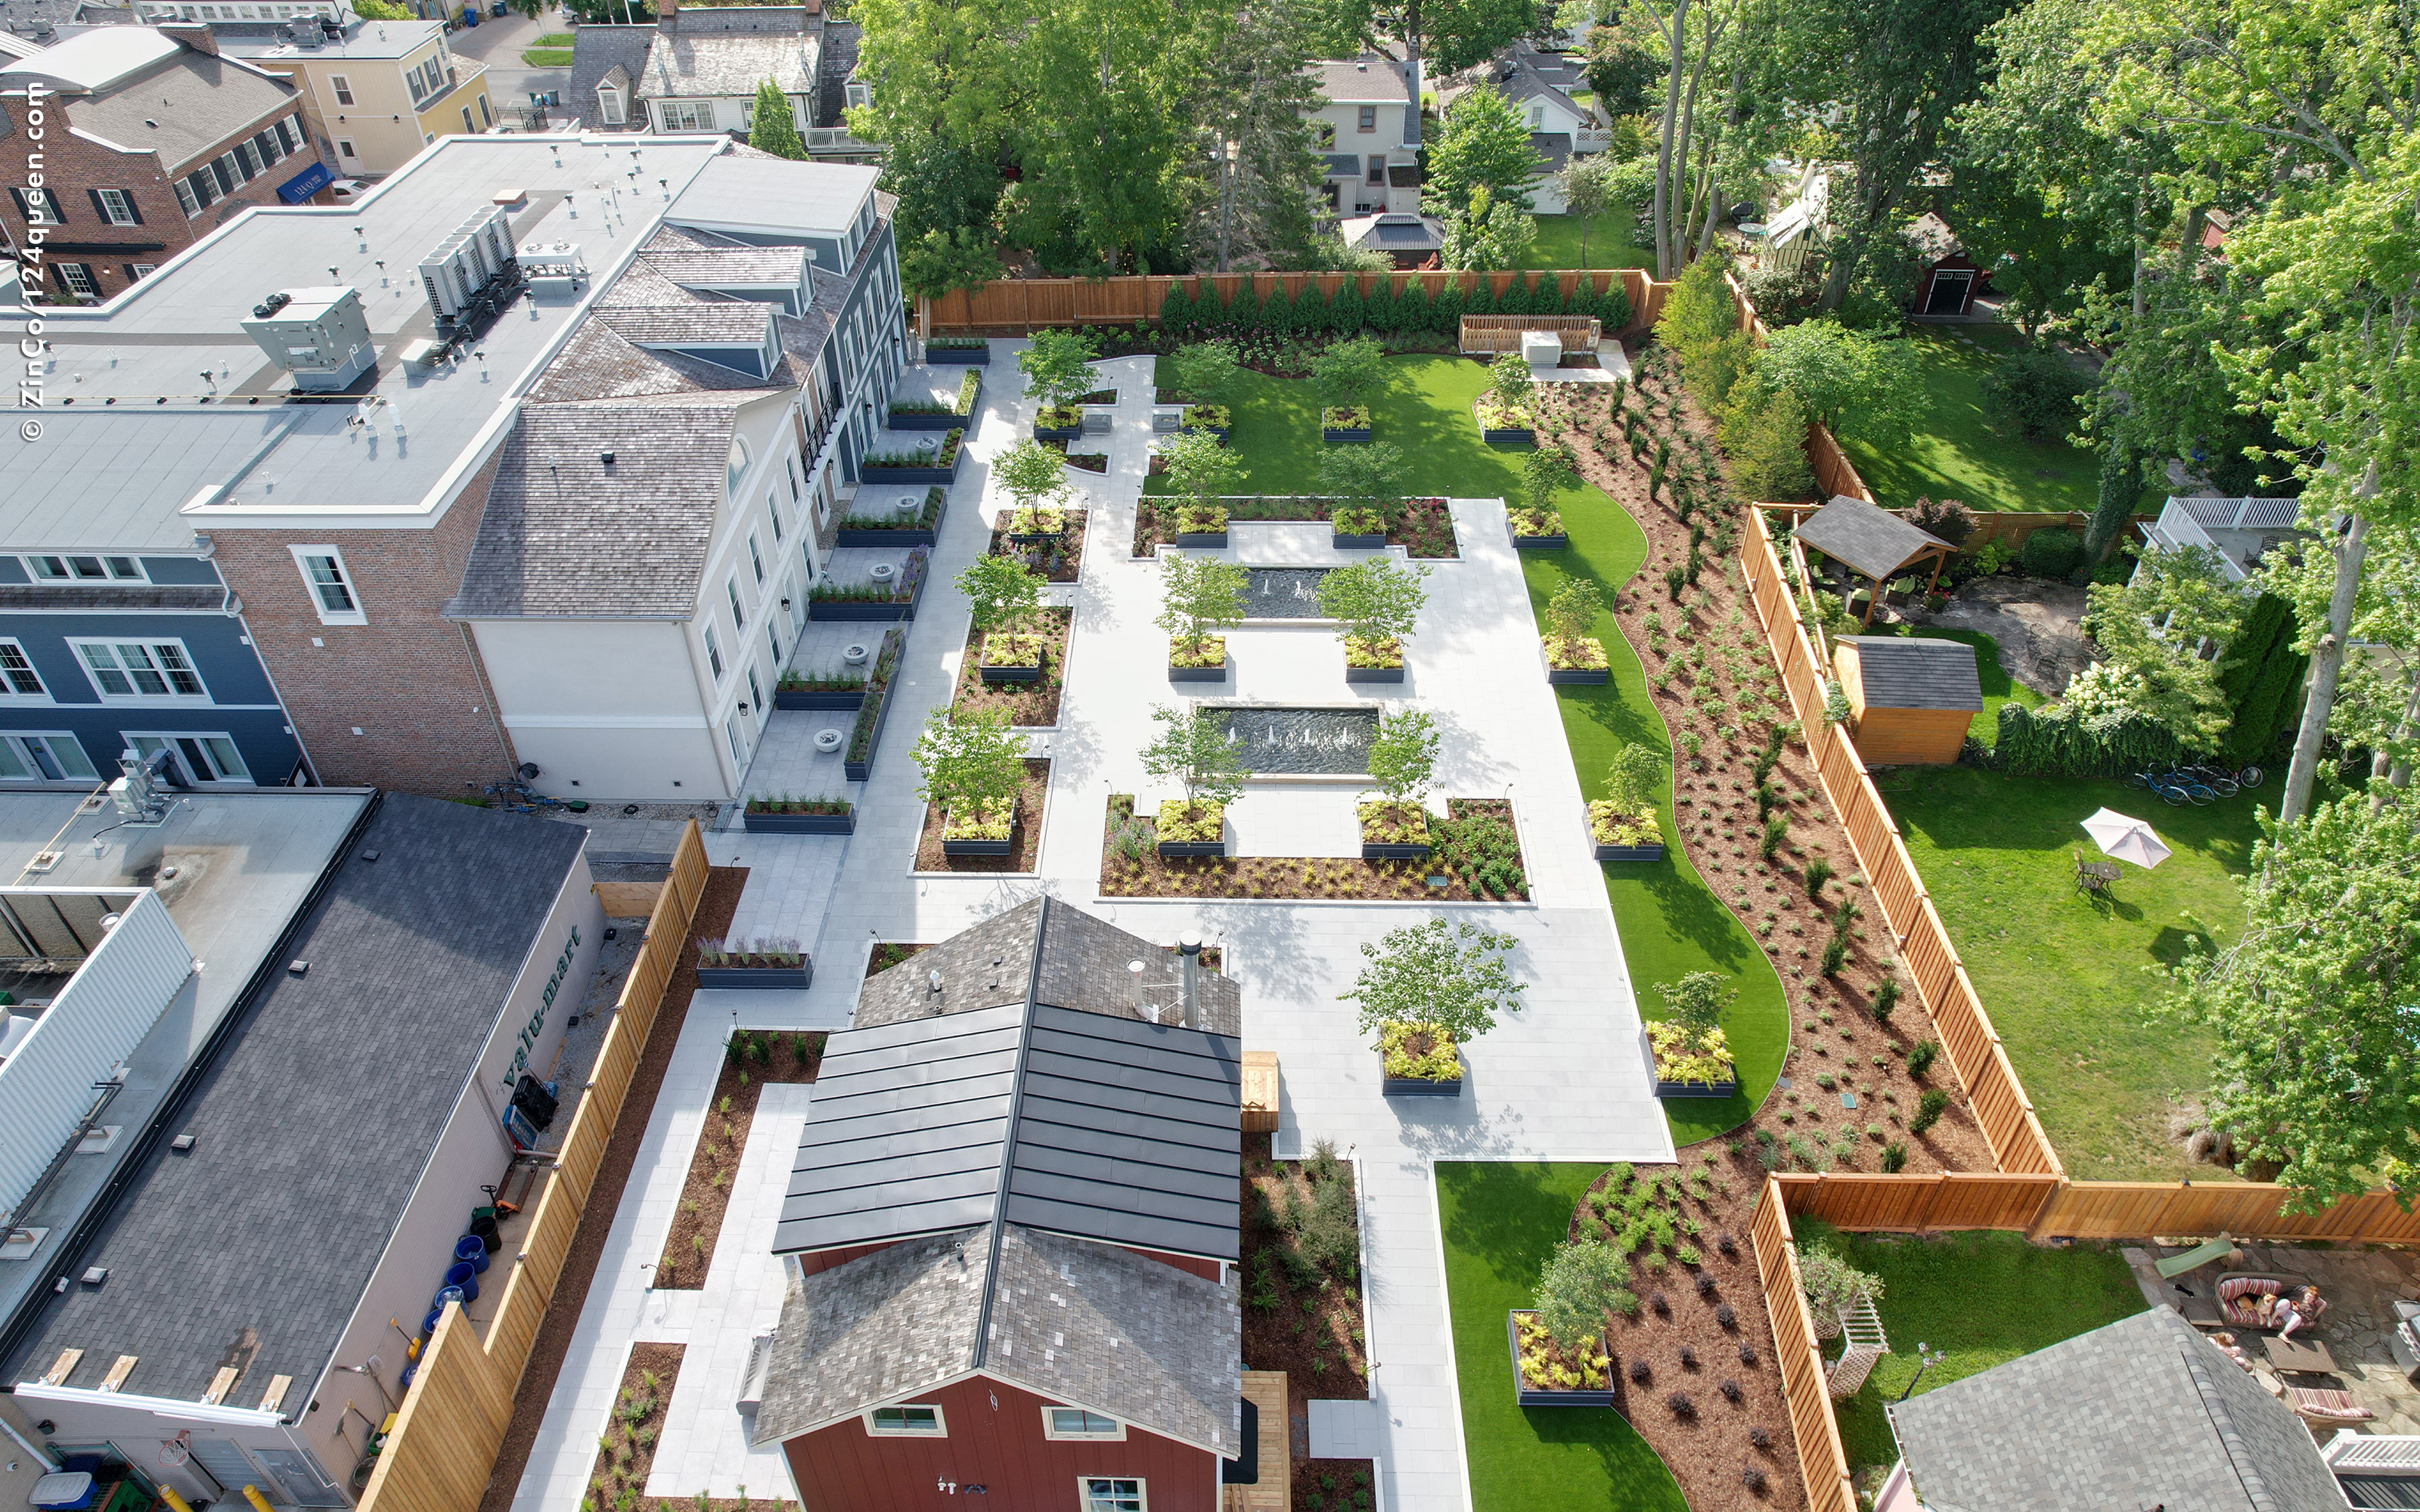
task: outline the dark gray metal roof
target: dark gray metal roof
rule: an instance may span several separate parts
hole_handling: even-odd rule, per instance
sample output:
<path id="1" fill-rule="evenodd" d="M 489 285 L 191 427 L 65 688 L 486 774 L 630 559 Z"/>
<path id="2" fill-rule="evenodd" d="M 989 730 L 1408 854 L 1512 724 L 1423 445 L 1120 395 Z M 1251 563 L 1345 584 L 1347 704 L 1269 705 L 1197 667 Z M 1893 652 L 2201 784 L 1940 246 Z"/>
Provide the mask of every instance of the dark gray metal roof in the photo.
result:
<path id="1" fill-rule="evenodd" d="M 1979 711 L 1983 707 L 1976 649 L 1961 641 L 1925 638 L 1847 637 L 1847 643 L 1856 648 L 1865 704 L 1869 707 Z"/>
<path id="2" fill-rule="evenodd" d="M 1355 153 L 1325 153 L 1326 175 L 1331 177 L 1358 176 L 1363 170 L 1361 155 Z"/>
<path id="3" fill-rule="evenodd" d="M 1530 144 L 1538 155 L 1540 171 L 1544 174 L 1559 172 L 1569 162 L 1573 148 L 1573 138 L 1570 132 L 1532 131 L 1529 135 Z"/>
<path id="4" fill-rule="evenodd" d="M 573 60 L 565 91 L 566 108 L 576 114 L 581 126 L 588 131 L 634 131 L 645 129 L 646 114 L 634 102 L 632 82 L 639 78 L 659 29 L 656 25 L 582 24 L 574 30 Z M 624 87 L 624 122 L 609 125 L 603 120 L 596 89 L 616 67 Z"/>
<path id="5" fill-rule="evenodd" d="M 82 1263 L 107 1268 L 107 1281 L 54 1297 L 5 1370 L 8 1382 L 36 1378 L 63 1349 L 86 1351 L 66 1385 L 97 1387 L 118 1355 L 139 1356 L 126 1392 L 197 1401 L 221 1365 L 239 1366 L 250 1401 L 274 1374 L 318 1381 L 490 1033 L 586 839 L 577 826 L 390 793 L 298 935 L 290 955 L 310 964 L 304 977 L 279 972 L 251 1004 L 177 1125 L 197 1138 L 190 1153 L 156 1149 L 102 1227 Z"/>
<path id="6" fill-rule="evenodd" d="M 1232 1000 L 1234 984 L 1204 973 L 1196 1006 L 1215 1030 L 1181 1027 L 1175 993 L 1149 994 L 1169 1024 L 1142 1018 L 1125 963 L 1164 959 L 1160 949 L 1070 907 L 1036 899 L 881 974 L 883 1008 L 830 1039 L 776 1234 L 776 1253 L 813 1252 L 918 1236 L 998 1219 L 1109 1243 L 1235 1260 L 1240 1166 L 1240 1054 L 1227 1002 L 1202 1011 L 1211 994 Z M 932 972 L 942 975 L 942 994 L 929 991 Z"/>
<path id="7" fill-rule="evenodd" d="M 2308 1431 L 2288 1409 L 2164 1305 L 2057 1344 L 1886 1409 L 1919 1496 L 1930 1506 L 1989 1512 L 2107 1512 L 2161 1506 L 2195 1512 L 2306 1512 L 2345 1504 Z"/>
<path id="8" fill-rule="evenodd" d="M 1951 544 L 1925 532 L 1880 507 L 1848 496 L 1837 496 L 1797 526 L 1793 533 L 1798 541 L 1843 563 L 1869 579 L 1888 579 L 1928 548 L 1955 550 Z"/>

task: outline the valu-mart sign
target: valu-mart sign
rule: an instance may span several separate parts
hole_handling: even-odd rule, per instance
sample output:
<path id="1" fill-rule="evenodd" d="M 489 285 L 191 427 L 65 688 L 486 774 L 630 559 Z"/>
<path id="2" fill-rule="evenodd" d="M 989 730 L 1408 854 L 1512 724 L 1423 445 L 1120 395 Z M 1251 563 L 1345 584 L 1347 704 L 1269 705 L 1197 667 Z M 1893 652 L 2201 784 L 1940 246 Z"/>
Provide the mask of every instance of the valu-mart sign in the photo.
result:
<path id="1" fill-rule="evenodd" d="M 542 1032 L 557 996 L 564 987 L 577 949 L 582 942 L 575 923 L 570 929 L 567 941 L 557 960 L 536 1009 L 519 1031 L 516 1053 L 501 1083 L 507 1091 L 515 1088 L 520 1075 L 528 1070 L 530 1053 Z"/>

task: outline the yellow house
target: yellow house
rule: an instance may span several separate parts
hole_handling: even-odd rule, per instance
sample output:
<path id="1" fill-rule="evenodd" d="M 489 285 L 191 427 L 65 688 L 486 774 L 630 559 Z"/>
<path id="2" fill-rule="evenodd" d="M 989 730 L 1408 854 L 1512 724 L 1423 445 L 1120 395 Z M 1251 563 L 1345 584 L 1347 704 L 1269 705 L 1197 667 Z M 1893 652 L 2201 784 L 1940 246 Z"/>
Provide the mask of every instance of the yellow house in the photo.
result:
<path id="1" fill-rule="evenodd" d="M 488 132 L 497 122 L 482 63 L 450 54 L 442 23 L 429 21 L 364 21 L 348 16 L 342 26 L 302 20 L 279 28 L 215 27 L 223 52 L 291 78 L 302 91 L 315 130 L 334 144 L 338 175 L 374 178 L 397 170 L 440 135 Z"/>

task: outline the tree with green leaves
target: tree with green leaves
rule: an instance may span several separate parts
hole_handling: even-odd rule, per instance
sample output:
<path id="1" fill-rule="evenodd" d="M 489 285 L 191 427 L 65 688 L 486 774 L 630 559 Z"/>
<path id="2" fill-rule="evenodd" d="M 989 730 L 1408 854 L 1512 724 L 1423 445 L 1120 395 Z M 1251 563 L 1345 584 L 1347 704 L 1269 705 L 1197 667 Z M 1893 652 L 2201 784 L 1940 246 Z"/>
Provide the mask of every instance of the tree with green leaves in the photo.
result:
<path id="1" fill-rule="evenodd" d="M 1446 215 L 1438 259 L 1444 268 L 1459 271 L 1490 271 L 1518 269 L 1535 243 L 1538 233 L 1534 217 L 1509 201 L 1493 199 L 1491 190 L 1481 186 L 1473 190 L 1466 210 Z"/>
<path id="2" fill-rule="evenodd" d="M 1835 431 L 1886 449 L 1905 441 L 1927 404 L 1922 378 L 1908 344 L 1849 329 L 1835 320 L 1808 320 L 1773 332 L 1755 359 L 1755 381 L 1765 388 L 1791 393 L 1811 418 Z"/>
<path id="3" fill-rule="evenodd" d="M 1030 334 L 1028 347 L 1017 355 L 1018 367 L 1026 379 L 1026 396 L 1038 400 L 1044 408 L 1065 407 L 1094 388 L 1098 377 L 1089 364 L 1097 355 L 1097 336 L 1086 328 L 1052 329 L 1038 330 Z"/>
<path id="4" fill-rule="evenodd" d="M 1338 997 L 1357 1006 L 1359 1032 L 1372 1035 L 1389 1024 L 1433 1025 L 1457 1044 L 1466 1044 L 1492 1028 L 1497 1014 L 1517 1010 L 1527 984 L 1512 979 L 1507 960 L 1519 941 L 1468 921 L 1454 925 L 1439 916 L 1419 924 L 1391 929 L 1379 943 L 1364 942 L 1359 949 L 1367 961 L 1351 990 Z"/>
<path id="5" fill-rule="evenodd" d="M 1518 352 L 1507 352 L 1497 357 L 1488 366 L 1489 392 L 1499 405 L 1509 409 L 1526 408 L 1531 397 L 1536 384 L 1526 361 Z"/>
<path id="6" fill-rule="evenodd" d="M 1389 372 L 1384 350 L 1378 342 L 1367 336 L 1357 336 L 1332 344 L 1310 361 L 1310 378 L 1324 404 L 1334 408 L 1363 405 L 1384 386 Z"/>
<path id="7" fill-rule="evenodd" d="M 1219 339 L 1186 344 L 1159 361 L 1169 379 L 1169 387 L 1189 403 L 1228 406 L 1241 375 L 1239 347 L 1233 341 Z"/>
<path id="8" fill-rule="evenodd" d="M 1454 216 L 1470 210 L 1475 190 L 1486 188 L 1494 203 L 1507 204 L 1526 212 L 1533 208 L 1531 193 L 1540 177 L 1538 153 L 1525 121 L 1495 87 L 1481 84 L 1463 93 L 1448 111 L 1440 138 L 1431 148 L 1422 185 L 1423 204 L 1435 214 Z"/>
<path id="9" fill-rule="evenodd" d="M 1204 431 L 1183 431 L 1169 437 L 1161 445 L 1168 488 L 1171 495 L 1209 501 L 1240 495 L 1242 487 L 1242 468 L 1234 454 L 1219 444 L 1218 438 Z"/>
<path id="10" fill-rule="evenodd" d="M 361 19 L 370 21 L 408 21 L 416 19 L 414 13 L 407 7 L 395 0 L 354 0 L 350 8 Z"/>
<path id="11" fill-rule="evenodd" d="M 913 752 L 923 778 L 918 796 L 962 821 L 991 822 L 1003 810 L 1013 813 L 1024 781 L 1023 738 L 1014 732 L 1006 708 L 967 710 L 954 717 L 945 705 L 932 709 Z"/>
<path id="12" fill-rule="evenodd" d="M 1059 500 L 1066 493 L 1063 455 L 1028 437 L 1018 440 L 993 463 L 994 477 L 1015 501 L 1015 509 L 1021 512 L 1036 509 L 1046 501 Z"/>
<path id="13" fill-rule="evenodd" d="M 987 555 L 974 559 L 958 576 L 954 584 L 968 602 L 974 629 L 985 632 L 1019 626 L 1028 622 L 1039 607 L 1043 579 L 1017 558 Z"/>
<path id="14" fill-rule="evenodd" d="M 804 161 L 809 155 L 799 131 L 790 100 L 770 78 L 761 81 L 756 93 L 750 131 L 750 147 L 790 161 Z"/>
<path id="15" fill-rule="evenodd" d="M 2213 752 L 2231 721 L 2234 711 L 2219 686 L 2220 660 L 2201 657 L 2199 648 L 2206 640 L 2224 649 L 2232 642 L 2251 604 L 2226 574 L 2215 552 L 2190 546 L 2176 550 L 2148 550 L 2128 584 L 2091 584 L 2087 609 L 2080 622 L 2106 661 L 2125 682 L 2127 706 L 2174 734 L 2188 752 Z"/>
<path id="16" fill-rule="evenodd" d="M 1236 801 L 1249 774 L 1218 710 L 1196 703 L 1156 706 L 1152 713 L 1160 732 L 1139 755 L 1145 773 L 1156 781 L 1173 781 L 1182 787 L 1188 810 L 1203 804 L 1226 805 Z"/>
<path id="17" fill-rule="evenodd" d="M 1003 269 L 989 232 L 963 227 L 951 231 L 929 228 L 912 239 L 902 239 L 899 255 L 902 287 L 922 302 L 955 290 L 978 288 L 1002 276 Z"/>
<path id="18" fill-rule="evenodd" d="M 1709 1031 L 1719 1027 L 1721 1013 L 1738 998 L 1737 991 L 1725 985 L 1724 979 L 1710 970 L 1685 973 L 1677 982 L 1657 982 L 1653 989 L 1665 1001 L 1669 1020 L 1679 1026 L 1695 1042 Z"/>
<path id="19" fill-rule="evenodd" d="M 1618 750 L 1608 767 L 1606 781 L 1606 801 L 1613 803 L 1621 813 L 1633 815 L 1653 811 L 1658 785 L 1662 778 L 1665 763 L 1646 743 L 1635 741 Z"/>
<path id="20" fill-rule="evenodd" d="M 1592 579 L 1581 577 L 1566 578 L 1549 600 L 1546 612 L 1547 635 L 1566 648 L 1582 640 L 1591 638 L 1603 609 L 1603 594 Z"/>
<path id="21" fill-rule="evenodd" d="M 2155 1011 L 2160 1020 L 2209 1029 L 2216 1039 L 2209 1109 L 2214 1123 L 2231 1133 L 2237 1150 L 2295 1190 L 2288 1207 L 2305 1211 L 2383 1184 L 2407 1204 L 2420 1153 L 2419 1022 L 2411 1007 L 2420 1000 L 2420 845 L 2408 807 L 2373 805 L 2367 793 L 2354 792 L 2316 805 L 2299 822 L 2258 813 L 2263 837 L 2250 857 L 2242 924 L 2224 944 L 2205 926 L 2189 938 L 2185 958 L 2166 973 L 2171 989 Z"/>
<path id="22" fill-rule="evenodd" d="M 1317 592 L 1324 617 L 1341 623 L 1345 638 L 1372 647 L 1410 638 L 1425 602 L 1424 581 L 1430 570 L 1424 565 L 1402 565 L 1386 557 L 1375 557 L 1329 571 L 1321 578 Z"/>
<path id="23" fill-rule="evenodd" d="M 1573 452 L 1567 444 L 1559 440 L 1552 440 L 1540 445 L 1523 459 L 1523 503 L 1533 511 L 1554 509 L 1557 493 L 1578 485 L 1580 477 Z"/>
<path id="24" fill-rule="evenodd" d="M 1591 1238 L 1557 1245 L 1543 1265 L 1533 1301 L 1541 1322 L 1556 1345 L 1566 1350 L 1589 1350 L 1591 1358 L 1606 1358 L 1599 1353 L 1608 1313 L 1635 1311 L 1637 1299 L 1627 1284 L 1631 1277 L 1631 1257 L 1598 1240 Z"/>
<path id="25" fill-rule="evenodd" d="M 1594 220 L 1616 205 L 1619 165 L 1607 152 L 1574 157 L 1556 176 L 1556 184 L 1563 198 L 1567 214 L 1577 218 L 1580 239 L 1579 268 L 1590 268 L 1587 250 L 1590 227 Z"/>
<path id="26" fill-rule="evenodd" d="M 1416 707 L 1405 706 L 1381 713 L 1366 762 L 1374 788 L 1389 803 L 1419 803 L 1431 781 L 1440 739 L 1431 716 Z"/>
<path id="27" fill-rule="evenodd" d="M 1319 490 L 1345 506 L 1374 511 L 1383 517 L 1391 518 L 1400 511 L 1406 464 L 1402 451 L 1388 442 L 1376 442 L 1328 448 L 1321 456 L 1318 476 Z"/>
<path id="28" fill-rule="evenodd" d="M 1223 273 L 1239 258 L 1279 267 L 1298 266 L 1311 250 L 1318 228 L 1313 211 L 1324 172 L 1308 118 L 1320 102 L 1302 60 L 1322 55 L 1312 39 L 1320 23 L 1315 8 L 1264 0 L 1237 8 L 1223 44 L 1210 49 L 1194 115 L 1198 154 L 1208 163 L 1209 193 L 1201 197 L 1196 239 L 1215 249 L 1214 267 Z"/>
<path id="29" fill-rule="evenodd" d="M 1159 556 L 1162 583 L 1162 607 L 1155 623 L 1182 644 L 1186 652 L 1198 657 L 1212 633 L 1237 625 L 1245 616 L 1249 574 L 1244 565 L 1208 555 L 1189 555 L 1176 548 L 1163 548 Z"/>

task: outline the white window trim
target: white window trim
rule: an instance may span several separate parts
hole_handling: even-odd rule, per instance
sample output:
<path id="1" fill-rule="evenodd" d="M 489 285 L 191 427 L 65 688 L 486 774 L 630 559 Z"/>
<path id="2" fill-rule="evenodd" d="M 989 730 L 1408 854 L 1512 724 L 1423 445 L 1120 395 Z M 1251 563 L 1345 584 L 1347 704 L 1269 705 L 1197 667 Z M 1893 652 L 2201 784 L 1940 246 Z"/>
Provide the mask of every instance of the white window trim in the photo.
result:
<path id="1" fill-rule="evenodd" d="M 0 739 L 18 740 L 36 738 L 55 744 L 63 742 L 74 748 L 94 774 L 90 779 L 67 773 L 61 780 L 79 782 L 98 779 L 99 767 L 92 763 L 80 739 L 72 732 L 57 731 L 12 730 L 0 733 Z M 53 779 L 41 774 L 37 764 L 29 762 L 30 775 L 24 778 L 12 778 L 0 773 L 0 782 L 47 782 Z"/>
<path id="2" fill-rule="evenodd" d="M 367 624 L 359 583 L 338 548 L 332 545 L 290 545 L 289 548 L 319 622 L 324 625 L 362 625 Z M 319 594 L 319 585 L 313 577 L 308 557 L 324 556 L 334 560 L 342 583 L 354 606 L 350 611 L 330 610 Z"/>
<path id="3" fill-rule="evenodd" d="M 250 775 L 240 778 L 204 778 L 192 771 L 192 764 L 178 741 L 217 739 L 235 745 L 230 733 L 216 731 L 121 731 L 120 735 L 125 744 L 124 748 L 139 750 L 138 738 L 160 741 L 170 748 L 178 768 L 195 787 L 236 789 L 256 787 L 257 783 Z M 241 761 L 240 747 L 237 750 L 237 760 Z"/>
<path id="4" fill-rule="evenodd" d="M 1144 1477 L 1126 1475 L 1079 1475 L 1078 1479 L 1078 1506 L 1080 1512 L 1094 1512 L 1094 1504 L 1090 1495 L 1090 1483 L 1096 1480 L 1108 1481 L 1113 1483 L 1130 1483 L 1135 1487 L 1134 1500 L 1141 1512 L 1149 1512 L 1147 1483 Z"/>
<path id="5" fill-rule="evenodd" d="M 1041 1408 L 1045 1438 L 1051 1441 L 1071 1442 L 1123 1442 L 1126 1437 L 1126 1426 L 1124 1421 L 1110 1417 L 1115 1426 L 1113 1431 L 1104 1433 L 1059 1431 L 1054 1426 L 1052 1415 L 1053 1412 L 1077 1412 L 1092 1417 L 1109 1417 L 1109 1414 L 1094 1412 L 1088 1409 L 1070 1407 L 1064 1404 L 1047 1404 Z"/>
<path id="6" fill-rule="evenodd" d="M 731 667 L 722 657 L 715 625 L 709 623 L 702 626 L 702 638 L 706 655 L 709 672 L 717 688 L 730 676 Z"/>
<path id="7" fill-rule="evenodd" d="M 69 637 L 66 641 L 95 694 L 104 703 L 121 705 L 184 706 L 209 705 L 213 701 L 190 650 L 180 638 L 139 637 Z M 115 648 L 126 643 L 138 644 L 147 649 L 162 646 L 175 646 L 195 682 L 201 685 L 201 692 L 190 694 L 180 693 L 152 694 L 138 692 L 120 694 L 106 691 L 99 680 L 100 673 L 85 660 L 83 648 L 94 644 L 108 649 L 113 664 L 123 670 Z"/>
<path id="8" fill-rule="evenodd" d="M 20 559 L 31 584 L 75 584 L 94 582 L 147 582 L 147 574 L 141 564 L 140 559 L 121 553 L 100 553 L 80 551 L 30 553 Z M 36 563 L 47 558 L 58 560 L 62 564 L 76 557 L 92 557 L 101 563 L 104 571 L 101 578 L 91 578 L 71 572 L 60 577 L 53 577 L 40 572 Z M 113 564 L 117 560 L 132 563 L 134 569 L 131 574 L 117 572 Z"/>
<path id="9" fill-rule="evenodd" d="M 19 691 L 5 671 L 0 671 L 0 700 L 11 705 L 48 704 L 56 702 L 51 693 L 49 680 L 44 677 L 40 668 L 34 665 L 22 641 L 18 637 L 0 638 L 0 648 L 12 648 L 25 660 L 27 670 L 41 686 L 41 692 L 30 693 Z"/>
<path id="10" fill-rule="evenodd" d="M 925 1438 L 947 1438 L 946 1417 L 942 1407 L 937 1403 L 914 1402 L 893 1402 L 868 1409 L 860 1415 L 869 1437 Z M 878 1410 L 915 1409 L 930 1411 L 934 1415 L 935 1426 L 931 1428 L 877 1427 L 875 1423 L 875 1414 Z"/>
<path id="11" fill-rule="evenodd" d="M 108 224 L 115 226 L 139 224 L 130 192 L 122 189 L 101 189 L 97 191 L 102 206 L 104 217 Z"/>
<path id="12" fill-rule="evenodd" d="M 627 125 L 628 118 L 621 91 L 608 86 L 600 85 L 597 90 L 602 123 L 609 125 Z"/>
<path id="13" fill-rule="evenodd" d="M 358 154 L 355 149 L 353 142 L 349 139 L 339 138 L 335 140 L 340 157 L 358 161 Z"/>

